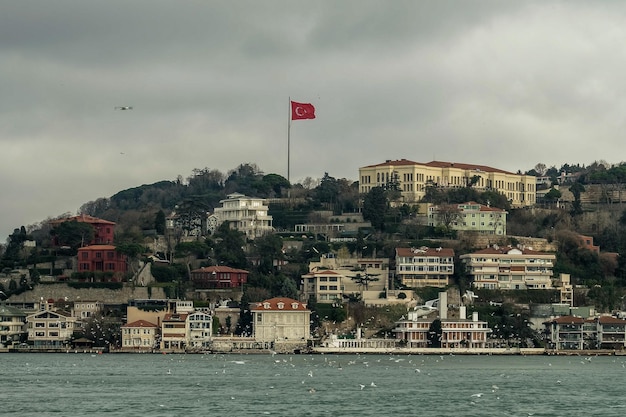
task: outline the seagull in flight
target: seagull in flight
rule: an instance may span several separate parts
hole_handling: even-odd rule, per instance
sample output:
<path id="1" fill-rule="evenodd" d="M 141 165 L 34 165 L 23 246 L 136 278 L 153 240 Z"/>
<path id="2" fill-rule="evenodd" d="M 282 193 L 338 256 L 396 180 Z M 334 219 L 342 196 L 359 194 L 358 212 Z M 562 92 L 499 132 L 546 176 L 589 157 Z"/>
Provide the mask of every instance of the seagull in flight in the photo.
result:
<path id="1" fill-rule="evenodd" d="M 113 109 L 117 110 L 131 110 L 134 108 L 131 106 L 118 106 Z"/>

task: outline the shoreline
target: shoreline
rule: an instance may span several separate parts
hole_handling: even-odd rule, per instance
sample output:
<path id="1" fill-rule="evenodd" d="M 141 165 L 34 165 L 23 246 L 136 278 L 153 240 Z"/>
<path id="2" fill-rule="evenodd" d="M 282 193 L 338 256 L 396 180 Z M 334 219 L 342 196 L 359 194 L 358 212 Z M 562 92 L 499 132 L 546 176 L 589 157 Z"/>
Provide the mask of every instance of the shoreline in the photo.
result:
<path id="1" fill-rule="evenodd" d="M 346 355 L 370 354 L 375 355 L 448 355 L 503 356 L 538 356 L 542 355 L 553 356 L 626 356 L 626 351 L 616 350 L 547 350 L 543 348 L 492 348 L 472 349 L 450 348 L 360 348 L 313 347 L 308 349 L 279 352 L 263 349 L 233 349 L 228 351 L 218 350 L 192 351 L 178 350 L 174 351 L 154 350 L 114 350 L 110 351 L 104 348 L 67 349 L 61 348 L 4 348 L 0 349 L 0 353 L 29 353 L 38 354 L 55 353 L 100 355 L 105 354 L 195 354 L 272 355 L 280 354 L 285 355 L 298 354 L 321 355 L 329 354 Z"/>

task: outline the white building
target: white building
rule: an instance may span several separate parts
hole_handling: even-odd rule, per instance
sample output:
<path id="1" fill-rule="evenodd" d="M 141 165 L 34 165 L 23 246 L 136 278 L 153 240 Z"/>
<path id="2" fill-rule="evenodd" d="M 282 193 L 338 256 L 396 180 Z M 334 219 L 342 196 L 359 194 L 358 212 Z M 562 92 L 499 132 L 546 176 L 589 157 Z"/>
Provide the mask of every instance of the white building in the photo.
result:
<path id="1" fill-rule="evenodd" d="M 502 247 L 495 246 L 460 256 L 461 261 L 465 264 L 466 270 L 473 282 L 474 288 L 495 289 L 551 289 L 554 263 L 557 255 L 550 253 L 540 252 L 525 248 Z"/>
<path id="2" fill-rule="evenodd" d="M 99 301 L 91 300 L 92 301 L 85 300 L 73 301 L 72 315 L 82 322 L 90 318 L 103 311 L 103 303 Z"/>
<path id="3" fill-rule="evenodd" d="M 190 349 L 205 349 L 209 348 L 212 340 L 212 315 L 205 312 L 195 311 L 187 316 L 186 322 L 187 346 Z"/>
<path id="4" fill-rule="evenodd" d="M 227 199 L 220 201 L 221 207 L 215 208 L 214 214 L 219 219 L 219 223 L 228 222 L 232 228 L 245 233 L 249 239 L 253 239 L 271 232 L 274 230 L 272 226 L 272 217 L 268 213 L 269 209 L 265 199 L 250 197 L 238 193 L 228 194 Z"/>
<path id="5" fill-rule="evenodd" d="M 67 345 L 71 339 L 73 333 L 77 328 L 77 319 L 68 312 L 62 311 L 42 311 L 29 315 L 26 319 L 28 326 L 28 340 L 32 342 L 35 348 L 61 348 Z"/>
<path id="6" fill-rule="evenodd" d="M 251 308 L 253 319 L 253 337 L 258 342 L 295 342 L 300 343 L 305 342 L 310 339 L 310 313 L 305 304 L 297 300 L 284 297 L 277 297 L 254 304 Z"/>
<path id="7" fill-rule="evenodd" d="M 4 304 L 0 304 L 0 347 L 8 346 L 8 345 L 19 342 L 26 334 L 25 326 L 26 314 L 17 308 L 11 307 Z"/>
<path id="8" fill-rule="evenodd" d="M 441 348 L 456 348 L 483 349 L 488 347 L 488 336 L 492 331 L 488 326 L 487 322 L 478 319 L 478 313 L 474 312 L 471 319 L 466 319 L 466 306 L 459 306 L 459 318 L 448 318 L 447 293 L 443 292 L 438 295 L 438 318 L 441 324 L 440 335 L 436 335 Z M 397 322 L 394 331 L 397 339 L 405 342 L 407 348 L 422 348 L 433 347 L 432 334 L 429 339 L 430 330 L 435 318 L 424 318 L 418 308 L 408 312 L 408 317 Z"/>
<path id="9" fill-rule="evenodd" d="M 454 272 L 454 250 L 449 248 L 435 248 L 421 247 L 419 248 L 396 248 L 396 276 L 400 278 L 403 285 L 413 288 L 429 286 L 438 287 L 445 287 L 450 284 L 450 278 Z"/>

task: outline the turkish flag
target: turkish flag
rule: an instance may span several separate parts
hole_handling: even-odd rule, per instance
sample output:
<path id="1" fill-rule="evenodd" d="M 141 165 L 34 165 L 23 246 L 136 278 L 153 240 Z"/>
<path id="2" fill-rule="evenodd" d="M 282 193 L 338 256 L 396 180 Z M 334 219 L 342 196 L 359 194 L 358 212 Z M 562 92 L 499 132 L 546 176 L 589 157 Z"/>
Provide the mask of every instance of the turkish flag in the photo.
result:
<path id="1" fill-rule="evenodd" d="M 291 109 L 292 113 L 291 118 L 292 120 L 311 119 L 315 119 L 315 109 L 313 105 L 309 103 L 300 103 L 291 101 Z"/>

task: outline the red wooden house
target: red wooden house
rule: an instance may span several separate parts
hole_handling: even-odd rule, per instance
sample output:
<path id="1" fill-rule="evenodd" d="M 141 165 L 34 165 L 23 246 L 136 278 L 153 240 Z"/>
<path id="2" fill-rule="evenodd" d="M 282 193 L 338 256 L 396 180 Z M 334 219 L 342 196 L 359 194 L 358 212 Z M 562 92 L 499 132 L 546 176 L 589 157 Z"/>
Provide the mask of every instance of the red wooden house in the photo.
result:
<path id="1" fill-rule="evenodd" d="M 249 271 L 223 266 L 210 266 L 194 270 L 191 271 L 191 278 L 195 288 L 198 289 L 209 289 L 232 288 L 241 288 L 247 281 Z"/>
<path id="2" fill-rule="evenodd" d="M 127 256 L 116 251 L 114 245 L 92 245 L 79 248 L 77 257 L 78 261 L 78 272 L 109 272 L 113 273 L 113 280 L 119 281 L 127 271 Z"/>
<path id="3" fill-rule="evenodd" d="M 90 224 L 94 230 L 94 236 L 92 241 L 83 243 L 86 245 L 112 244 L 114 240 L 114 231 L 116 223 L 91 216 L 83 214 L 80 215 L 52 221 L 51 224 L 54 226 L 67 221 L 75 221 Z M 54 242 L 58 245 L 64 242 Z"/>

